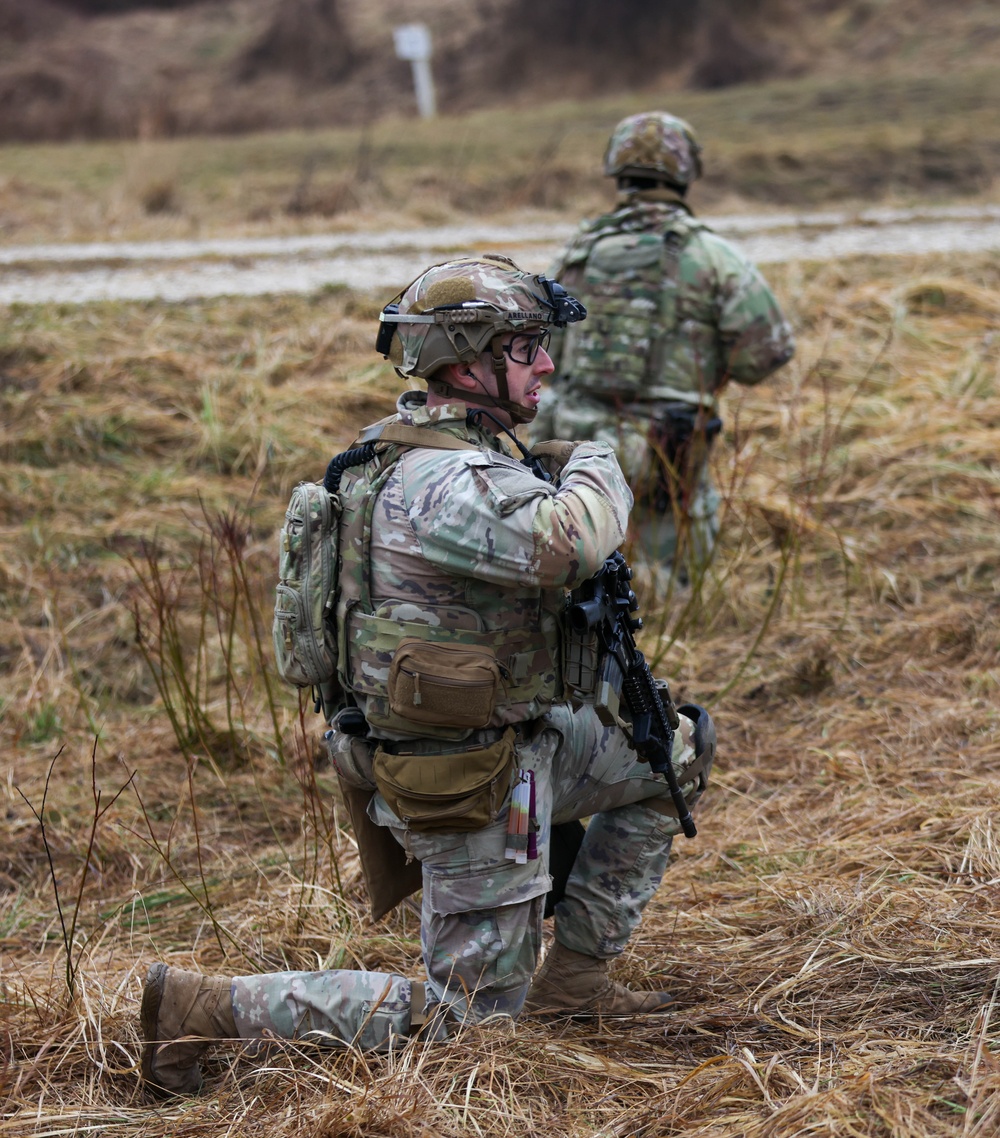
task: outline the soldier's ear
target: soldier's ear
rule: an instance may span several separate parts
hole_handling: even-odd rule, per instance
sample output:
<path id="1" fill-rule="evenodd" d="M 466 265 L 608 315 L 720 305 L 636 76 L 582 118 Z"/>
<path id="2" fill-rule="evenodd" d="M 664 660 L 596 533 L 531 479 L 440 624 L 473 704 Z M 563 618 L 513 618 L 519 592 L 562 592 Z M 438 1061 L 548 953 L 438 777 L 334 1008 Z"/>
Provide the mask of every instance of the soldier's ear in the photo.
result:
<path id="1" fill-rule="evenodd" d="M 458 362 L 445 365 L 448 382 L 457 387 L 471 390 L 478 386 L 477 378 L 467 365 Z"/>

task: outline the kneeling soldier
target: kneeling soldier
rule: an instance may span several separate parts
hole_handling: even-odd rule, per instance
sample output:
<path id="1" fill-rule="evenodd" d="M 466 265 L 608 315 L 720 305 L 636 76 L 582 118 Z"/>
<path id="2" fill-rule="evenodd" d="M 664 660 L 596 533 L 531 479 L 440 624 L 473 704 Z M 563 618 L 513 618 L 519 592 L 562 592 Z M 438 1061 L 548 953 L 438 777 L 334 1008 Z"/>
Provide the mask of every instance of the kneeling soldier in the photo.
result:
<path id="1" fill-rule="evenodd" d="M 511 454 L 503 438 L 535 416 L 541 379 L 553 370 L 546 348 L 551 328 L 583 318 L 583 308 L 554 281 L 523 272 L 504 257 L 489 256 L 437 265 L 420 276 L 382 314 L 378 346 L 402 376 L 426 379 L 429 391 L 401 395 L 397 414 L 361 432 L 361 465 L 345 471 L 338 489 L 340 574 L 334 621 L 339 654 L 337 682 L 326 690 L 333 716 L 328 741 L 352 812 L 376 917 L 422 884 L 423 983 L 392 974 L 339 970 L 211 978 L 156 963 L 149 973 L 142 1005 L 143 1077 L 159 1093 L 191 1093 L 200 1087 L 199 1058 L 212 1039 L 284 1038 L 385 1050 L 421 1030 L 427 1038 L 441 1037 L 457 1024 L 538 1013 L 613 1016 L 663 1011 L 672 1001 L 666 991 L 632 991 L 608 977 L 609 964 L 624 950 L 664 872 L 679 819 L 666 783 L 637 758 L 624 725 L 606 726 L 580 686 L 586 668 L 570 667 L 565 595 L 594 576 L 623 539 L 632 498 L 610 446 L 597 442 L 540 446 L 550 469 L 545 481 Z M 714 753 L 714 732 L 707 712 L 683 707 L 673 744 L 672 764 L 688 806 L 701 796 Z M 534 981 L 547 896 L 555 898 L 555 943 Z M 576 829 L 556 892 L 549 871 Z"/>

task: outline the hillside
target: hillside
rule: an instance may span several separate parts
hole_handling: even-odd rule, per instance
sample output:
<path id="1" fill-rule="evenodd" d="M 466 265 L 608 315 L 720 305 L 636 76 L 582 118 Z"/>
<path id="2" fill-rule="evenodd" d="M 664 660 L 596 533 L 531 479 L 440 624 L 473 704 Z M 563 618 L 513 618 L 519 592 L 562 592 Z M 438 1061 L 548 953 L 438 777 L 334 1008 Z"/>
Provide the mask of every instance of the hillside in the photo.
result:
<path id="1" fill-rule="evenodd" d="M 0 139 L 148 136 L 356 124 L 415 109 L 409 66 L 394 56 L 391 34 L 397 24 L 421 19 L 431 27 L 436 47 L 435 68 L 441 106 L 446 114 L 497 105 L 537 109 L 538 101 L 641 89 L 655 94 L 795 77 L 855 82 L 874 77 L 933 77 L 994 67 L 1000 34 L 1000 8 L 986 0 L 947 6 L 925 0 L 619 0 L 612 9 L 596 0 L 552 0 L 541 6 L 522 0 L 271 0 L 31 0 L 0 0 Z M 871 118 L 883 117 L 873 101 Z"/>

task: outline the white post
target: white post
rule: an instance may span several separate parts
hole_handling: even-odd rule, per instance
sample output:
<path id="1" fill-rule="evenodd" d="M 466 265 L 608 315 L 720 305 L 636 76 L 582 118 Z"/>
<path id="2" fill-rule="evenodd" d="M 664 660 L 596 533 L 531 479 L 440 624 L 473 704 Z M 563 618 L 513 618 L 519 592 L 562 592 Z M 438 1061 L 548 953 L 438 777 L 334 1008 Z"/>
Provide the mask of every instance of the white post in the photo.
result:
<path id="1" fill-rule="evenodd" d="M 419 113 L 422 118 L 433 118 L 436 113 L 436 98 L 430 62 L 432 51 L 431 35 L 426 25 L 417 23 L 397 27 L 393 33 L 396 53 L 398 58 L 411 61 L 416 98 Z"/>
<path id="2" fill-rule="evenodd" d="M 434 84 L 429 59 L 413 59 L 412 66 L 415 90 L 419 114 L 423 118 L 433 118 L 436 113 L 436 102 Z"/>

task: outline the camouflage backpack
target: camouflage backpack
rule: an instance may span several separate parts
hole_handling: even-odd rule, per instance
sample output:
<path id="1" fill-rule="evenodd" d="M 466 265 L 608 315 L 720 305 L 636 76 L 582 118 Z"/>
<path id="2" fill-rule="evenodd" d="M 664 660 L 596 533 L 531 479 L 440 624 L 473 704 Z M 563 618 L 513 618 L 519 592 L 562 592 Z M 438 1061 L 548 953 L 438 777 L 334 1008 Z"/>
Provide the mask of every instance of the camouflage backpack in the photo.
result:
<path id="1" fill-rule="evenodd" d="M 667 341 L 677 332 L 678 267 L 685 242 L 704 225 L 681 210 L 671 214 L 666 226 L 652 228 L 630 208 L 599 220 L 568 250 L 562 265 L 583 275 L 577 291 L 589 310 L 586 322 L 568 327 L 563 358 L 572 361 L 573 388 L 606 400 L 610 398 L 630 402 L 641 397 L 643 390 L 654 384 L 662 368 Z"/>

